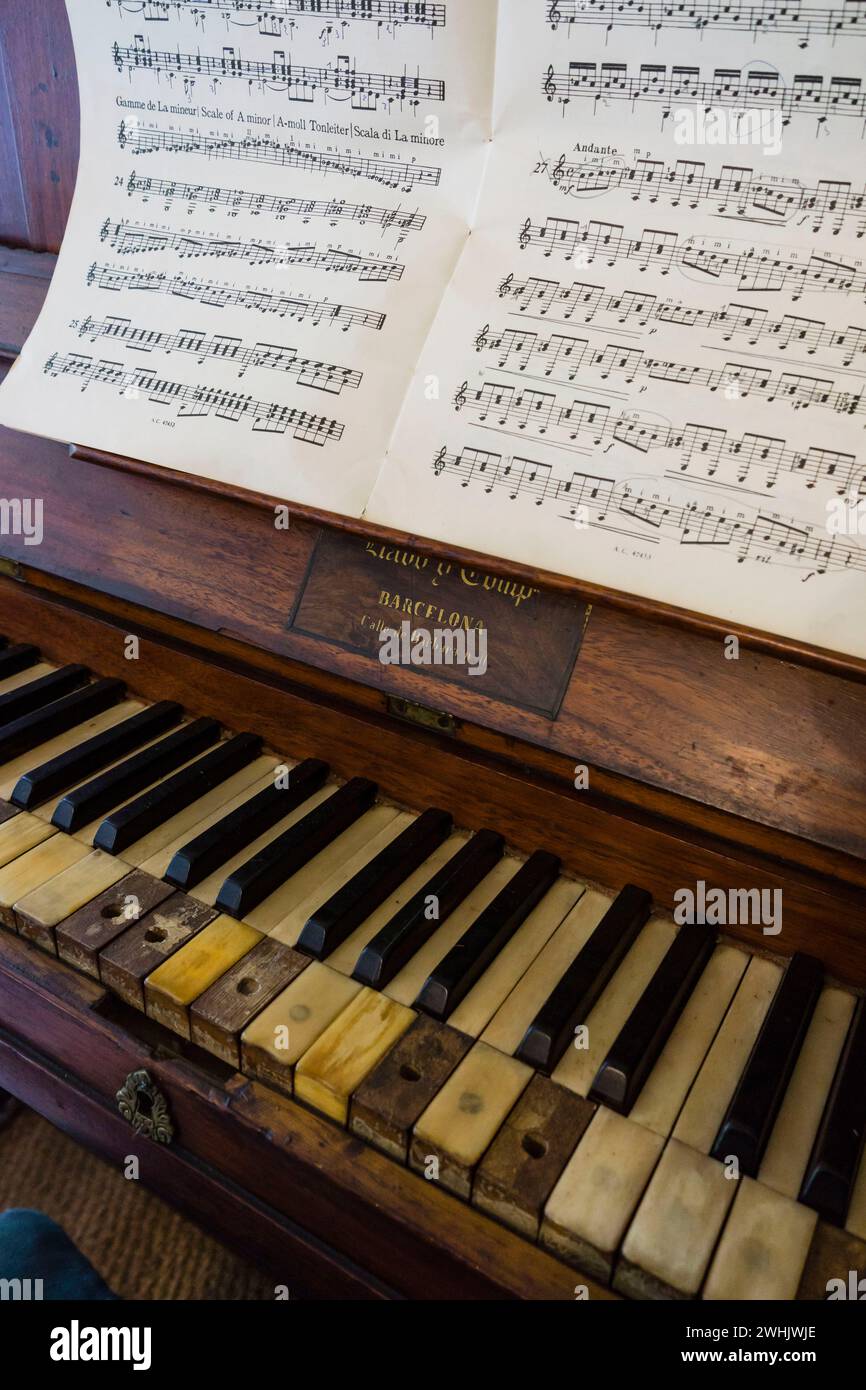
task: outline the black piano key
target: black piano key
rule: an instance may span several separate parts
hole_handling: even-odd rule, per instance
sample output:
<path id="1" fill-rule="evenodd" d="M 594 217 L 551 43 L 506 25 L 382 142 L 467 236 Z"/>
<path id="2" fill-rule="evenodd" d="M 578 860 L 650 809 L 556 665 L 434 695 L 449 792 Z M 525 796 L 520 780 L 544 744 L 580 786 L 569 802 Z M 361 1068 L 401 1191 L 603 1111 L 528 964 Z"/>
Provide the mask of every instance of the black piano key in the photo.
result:
<path id="1" fill-rule="evenodd" d="M 383 989 L 502 857 L 505 840 L 498 834 L 486 829 L 480 831 L 419 890 L 376 934 L 359 955 L 352 978 L 373 988 Z M 429 911 L 431 896 L 438 901 L 438 912 L 432 917 Z"/>
<path id="2" fill-rule="evenodd" d="M 41 804 L 62 792 L 66 788 L 97 772 L 178 723 L 183 713 L 181 706 L 173 702 L 159 702 L 81 743 L 23 775 L 14 788 L 11 801 L 24 810 Z"/>
<path id="3" fill-rule="evenodd" d="M 545 1073 L 552 1072 L 572 1040 L 576 1026 L 584 1023 L 596 1002 L 634 942 L 652 910 L 652 899 L 649 893 L 633 885 L 627 885 L 621 891 L 553 990 L 528 1029 L 516 1054 L 523 1061 Z"/>
<path id="4" fill-rule="evenodd" d="M 220 743 L 212 751 L 111 814 L 99 826 L 93 841 L 95 847 L 117 854 L 127 847 L 234 775 L 257 757 L 261 749 L 261 738 L 245 732 Z"/>
<path id="5" fill-rule="evenodd" d="M 840 1057 L 808 1163 L 798 1199 L 815 1210 L 828 1221 L 838 1226 L 844 1226 L 854 1184 L 858 1175 L 866 1133 L 866 1002 L 861 999 L 855 1010 Z"/>
<path id="6" fill-rule="evenodd" d="M 364 778 L 355 778 L 347 783 L 301 820 L 287 830 L 230 875 L 220 890 L 216 905 L 218 910 L 232 916 L 243 917 L 292 876 L 361 816 L 373 804 L 377 788 L 375 783 Z"/>
<path id="7" fill-rule="evenodd" d="M 622 1114 L 628 1114 L 637 1098 L 646 1079 L 656 1062 L 714 950 L 716 938 L 715 929 L 704 925 L 694 925 L 681 928 L 609 1051 L 594 1079 L 588 1099 L 606 1105 Z"/>
<path id="8" fill-rule="evenodd" d="M 401 833 L 326 902 L 319 907 L 305 924 L 297 944 L 298 949 L 320 959 L 325 959 L 404 882 L 447 837 L 454 825 L 451 815 L 438 809 L 428 809 Z"/>
<path id="9" fill-rule="evenodd" d="M 40 656 L 38 648 L 29 644 L 15 644 L 0 651 L 0 681 L 4 680 L 18 674 L 39 662 Z"/>
<path id="10" fill-rule="evenodd" d="M 558 876 L 561 860 L 546 851 L 536 851 L 440 961 L 422 987 L 413 1006 L 444 1022 L 462 1000 L 553 884 Z"/>
<path id="11" fill-rule="evenodd" d="M 328 773 L 328 764 L 317 759 L 308 759 L 290 771 L 287 787 L 267 786 L 180 849 L 174 855 L 164 876 L 166 881 L 188 891 L 298 807 L 323 785 Z"/>
<path id="12" fill-rule="evenodd" d="M 35 679 L 0 697 L 0 727 L 12 721 L 34 712 L 86 684 L 90 675 L 88 668 L 82 665 L 68 665 L 45 676 Z"/>
<path id="13" fill-rule="evenodd" d="M 84 723 L 120 702 L 125 694 L 125 684 L 116 678 L 97 681 L 54 702 L 47 707 L 13 721 L 0 729 L 0 762 L 4 762 L 33 750 L 41 744 Z"/>
<path id="14" fill-rule="evenodd" d="M 712 1147 L 711 1156 L 724 1162 L 732 1156 L 737 1158 L 741 1175 L 755 1177 L 779 1110 L 822 987 L 823 971 L 819 961 L 806 955 L 796 954 L 792 958 L 772 1002 Z"/>
<path id="15" fill-rule="evenodd" d="M 51 823 L 56 827 L 71 833 L 165 777 L 218 741 L 220 733 L 220 724 L 213 719 L 201 718 L 187 724 L 152 747 L 145 749 L 65 795 L 55 809 Z"/>

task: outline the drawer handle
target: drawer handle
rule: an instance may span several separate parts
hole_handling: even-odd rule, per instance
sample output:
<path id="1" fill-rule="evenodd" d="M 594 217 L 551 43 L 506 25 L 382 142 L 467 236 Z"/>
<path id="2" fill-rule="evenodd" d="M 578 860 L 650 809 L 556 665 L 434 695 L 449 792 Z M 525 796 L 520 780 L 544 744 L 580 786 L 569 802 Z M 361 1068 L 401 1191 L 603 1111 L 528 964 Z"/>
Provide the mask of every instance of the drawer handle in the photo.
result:
<path id="1" fill-rule="evenodd" d="M 116 1094 L 119 1111 L 135 1131 L 157 1142 L 167 1144 L 174 1138 L 174 1129 L 167 1101 L 159 1089 L 155 1086 L 146 1070 L 142 1069 L 129 1073 L 122 1087 Z"/>

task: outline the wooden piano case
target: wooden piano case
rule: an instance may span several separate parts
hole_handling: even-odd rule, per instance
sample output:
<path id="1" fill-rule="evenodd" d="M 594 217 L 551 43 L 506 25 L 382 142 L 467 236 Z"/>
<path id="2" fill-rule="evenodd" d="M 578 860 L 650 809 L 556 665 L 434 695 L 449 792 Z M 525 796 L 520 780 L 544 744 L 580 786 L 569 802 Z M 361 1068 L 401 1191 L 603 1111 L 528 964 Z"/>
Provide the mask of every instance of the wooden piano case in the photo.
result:
<path id="1" fill-rule="evenodd" d="M 548 848 L 579 878 L 611 889 L 640 882 L 665 910 L 683 884 L 784 888 L 784 934 L 768 944 L 782 954 L 804 950 L 821 957 L 829 976 L 861 989 L 866 981 L 866 664 L 541 573 L 508 568 L 508 578 L 535 588 L 581 629 L 576 659 L 552 674 L 562 687 L 553 708 L 532 707 L 399 667 L 386 668 L 341 637 L 340 614 L 350 612 L 352 567 L 369 546 L 409 552 L 482 573 L 504 573 L 502 563 L 291 507 L 288 529 L 274 529 L 274 499 L 241 493 L 138 463 L 4 431 L 0 433 L 0 495 L 43 498 L 46 536 L 39 547 L 0 535 L 0 629 L 16 640 L 36 640 L 49 659 L 85 663 L 148 699 L 174 699 L 300 757 L 324 756 L 337 774 L 370 776 L 397 804 L 447 806 L 463 826 L 494 825 L 519 853 Z M 294 1293 L 333 1297 L 575 1297 L 576 1272 L 389 1161 L 326 1121 L 172 1037 L 66 967 L 6 935 L 0 942 L 0 1084 L 115 1162 L 137 1151 L 143 1180 L 269 1268 Z M 78 154 L 74 66 L 62 0 L 34 0 L 0 11 L 0 371 L 14 361 L 47 290 L 73 187 Z M 128 1074 L 145 1067 L 170 1103 L 177 1141 L 166 1148 L 135 1137 L 117 1112 L 115 1094 Z M 323 538 L 346 554 L 329 570 L 334 621 L 324 634 L 293 621 L 321 558 Z M 763 952 L 768 942 L 745 926 L 731 929 Z M 135 669 L 124 654 L 127 633 L 141 641 Z"/>

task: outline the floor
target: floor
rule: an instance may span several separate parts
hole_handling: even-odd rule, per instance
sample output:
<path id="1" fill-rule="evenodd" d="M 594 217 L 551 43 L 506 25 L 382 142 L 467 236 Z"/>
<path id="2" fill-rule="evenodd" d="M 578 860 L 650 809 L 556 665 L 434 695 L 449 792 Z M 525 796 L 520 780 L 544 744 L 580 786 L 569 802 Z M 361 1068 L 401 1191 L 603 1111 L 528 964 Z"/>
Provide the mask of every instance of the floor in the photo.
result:
<path id="1" fill-rule="evenodd" d="M 64 1228 L 114 1291 L 124 1298 L 154 1300 L 251 1300 L 274 1299 L 274 1281 L 237 1257 L 136 1182 L 125 1179 L 121 1172 L 83 1149 L 31 1111 L 21 1109 L 0 1133 L 0 1210 L 23 1206 L 44 1211 Z"/>

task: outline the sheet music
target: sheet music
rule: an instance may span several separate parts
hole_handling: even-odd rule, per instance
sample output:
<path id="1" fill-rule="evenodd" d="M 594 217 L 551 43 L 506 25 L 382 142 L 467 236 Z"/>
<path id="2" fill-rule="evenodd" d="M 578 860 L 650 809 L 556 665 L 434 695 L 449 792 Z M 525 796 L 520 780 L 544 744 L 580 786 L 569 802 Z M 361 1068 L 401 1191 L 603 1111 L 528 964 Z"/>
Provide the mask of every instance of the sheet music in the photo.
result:
<path id="1" fill-rule="evenodd" d="M 776 7 L 765 0 L 673 5 L 651 0 L 501 0 L 492 151 L 475 225 L 431 332 L 366 514 L 382 523 L 866 657 L 866 399 L 866 157 L 866 3 L 854 0 Z"/>
<path id="2" fill-rule="evenodd" d="M 82 96 L 82 162 L 70 223 L 46 309 L 0 395 L 2 423 L 326 508 L 866 658 L 866 240 L 866 0 L 812 0 L 780 6 L 761 0 L 470 0 L 69 0 Z"/>
<path id="3" fill-rule="evenodd" d="M 421 347 L 468 234 L 490 144 L 496 0 L 466 4 L 381 0 L 68 0 L 81 91 L 82 155 L 72 213 L 47 305 L 0 397 L 2 423 L 357 516 L 367 500 Z"/>

